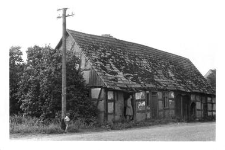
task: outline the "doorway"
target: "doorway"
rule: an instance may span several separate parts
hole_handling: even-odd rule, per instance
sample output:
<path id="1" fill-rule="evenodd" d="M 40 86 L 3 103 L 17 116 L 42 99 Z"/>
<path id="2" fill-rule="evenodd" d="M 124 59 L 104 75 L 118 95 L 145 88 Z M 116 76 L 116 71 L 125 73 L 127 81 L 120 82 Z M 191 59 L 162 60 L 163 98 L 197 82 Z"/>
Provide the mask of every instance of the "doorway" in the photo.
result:
<path id="1" fill-rule="evenodd" d="M 176 96 L 175 105 L 175 109 L 177 118 L 187 120 L 185 121 L 189 120 L 190 116 L 189 118 L 190 114 L 189 113 L 190 109 L 189 111 L 190 101 L 190 96 L 186 95 L 183 95 L 179 94 Z"/>
<path id="2" fill-rule="evenodd" d="M 190 112 L 190 116 L 191 120 L 194 120 L 196 117 L 196 103 L 194 102 L 192 102 L 190 108 L 191 109 Z"/>
<path id="3" fill-rule="evenodd" d="M 124 93 L 124 117 L 125 121 L 127 118 L 126 114 L 127 108 L 127 99 L 131 96 L 132 96 L 131 103 L 133 113 L 131 121 L 132 120 L 134 119 L 134 112 L 135 114 L 134 109 L 134 105 L 135 107 L 134 102 L 134 98 L 132 93 Z"/>

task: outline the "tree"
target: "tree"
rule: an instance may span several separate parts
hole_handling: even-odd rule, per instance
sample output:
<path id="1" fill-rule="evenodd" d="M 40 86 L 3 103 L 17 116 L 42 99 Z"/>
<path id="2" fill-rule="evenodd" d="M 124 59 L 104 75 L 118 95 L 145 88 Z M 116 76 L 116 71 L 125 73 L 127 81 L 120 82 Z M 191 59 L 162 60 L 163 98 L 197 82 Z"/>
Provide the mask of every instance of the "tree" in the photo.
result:
<path id="1" fill-rule="evenodd" d="M 62 76 L 61 72 L 62 68 L 61 51 L 56 49 L 52 49 L 52 48 L 48 46 L 44 47 L 35 46 L 28 49 L 27 54 L 27 62 L 20 84 L 20 100 L 22 104 L 21 107 L 25 114 L 38 117 L 50 118 L 54 118 L 59 111 L 61 111 L 61 95 L 62 91 L 61 86 L 62 80 Z M 67 104 L 67 110 L 71 113 L 72 117 L 91 118 L 97 116 L 97 109 L 88 97 L 88 89 L 86 88 L 84 80 L 82 76 L 76 68 L 76 66 L 79 62 L 79 58 L 74 55 L 72 51 L 68 51 L 67 54 Z"/>
<path id="2" fill-rule="evenodd" d="M 11 47 L 9 50 L 9 60 L 10 58 L 9 65 L 9 72 L 10 86 L 10 115 L 14 114 L 18 114 L 21 111 L 20 108 L 19 98 L 17 93 L 18 93 L 20 78 L 22 74 L 24 66 L 24 63 L 22 57 L 23 53 L 22 55 L 21 47 L 17 47 L 19 46 L 15 47 Z"/>
<path id="3" fill-rule="evenodd" d="M 206 78 L 208 82 L 212 87 L 216 89 L 216 69 L 212 70 L 210 70 L 210 71 L 206 77 Z"/>

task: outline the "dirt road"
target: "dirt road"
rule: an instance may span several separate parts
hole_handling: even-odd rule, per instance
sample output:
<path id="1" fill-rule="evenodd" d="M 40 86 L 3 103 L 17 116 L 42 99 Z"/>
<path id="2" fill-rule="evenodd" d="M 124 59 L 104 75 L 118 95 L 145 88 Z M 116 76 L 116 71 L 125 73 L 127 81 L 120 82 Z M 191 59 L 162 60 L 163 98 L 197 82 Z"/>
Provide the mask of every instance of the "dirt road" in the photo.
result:
<path id="1" fill-rule="evenodd" d="M 188 123 L 174 124 L 148 127 L 113 131 L 112 129 L 111 131 L 84 133 L 72 133 L 56 135 L 41 135 L 31 136 L 19 138 L 11 138 L 11 140 L 38 140 L 65 141 L 215 141 L 216 139 L 216 124 L 215 122 L 211 122 L 209 123 Z"/>

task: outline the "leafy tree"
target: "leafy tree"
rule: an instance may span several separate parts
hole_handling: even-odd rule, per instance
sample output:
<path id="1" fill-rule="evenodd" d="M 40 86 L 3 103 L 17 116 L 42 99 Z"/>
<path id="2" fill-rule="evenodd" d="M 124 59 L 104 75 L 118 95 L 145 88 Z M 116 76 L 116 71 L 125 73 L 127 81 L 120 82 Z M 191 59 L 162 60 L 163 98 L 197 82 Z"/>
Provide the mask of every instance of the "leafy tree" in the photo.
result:
<path id="1" fill-rule="evenodd" d="M 216 69 L 212 70 L 211 71 L 211 72 L 206 78 L 208 82 L 212 87 L 216 89 Z"/>
<path id="2" fill-rule="evenodd" d="M 61 58 L 61 51 L 56 49 L 52 49 L 51 47 L 47 46 L 43 48 L 41 47 L 35 46 L 28 49 L 27 54 L 27 63 L 20 84 L 20 90 L 21 104 L 22 102 L 21 108 L 25 113 L 25 114 L 38 117 L 50 118 L 54 118 L 61 110 L 61 95 L 62 91 L 61 86 L 62 78 L 61 69 L 62 71 Z M 67 110 L 71 113 L 71 117 L 92 118 L 97 115 L 97 109 L 88 97 L 88 90 L 85 86 L 84 79 L 75 66 L 79 63 L 79 59 L 74 55 L 72 51 L 67 51 L 67 75 Z"/>
<path id="3" fill-rule="evenodd" d="M 21 47 L 17 47 L 19 46 L 15 47 L 11 47 L 9 50 L 9 67 L 10 91 L 10 115 L 14 114 L 18 114 L 19 111 L 20 113 L 20 107 L 19 98 L 17 94 L 19 88 L 19 84 L 20 78 L 22 74 L 24 66 L 23 60 L 22 57 L 23 53 L 22 55 Z"/>

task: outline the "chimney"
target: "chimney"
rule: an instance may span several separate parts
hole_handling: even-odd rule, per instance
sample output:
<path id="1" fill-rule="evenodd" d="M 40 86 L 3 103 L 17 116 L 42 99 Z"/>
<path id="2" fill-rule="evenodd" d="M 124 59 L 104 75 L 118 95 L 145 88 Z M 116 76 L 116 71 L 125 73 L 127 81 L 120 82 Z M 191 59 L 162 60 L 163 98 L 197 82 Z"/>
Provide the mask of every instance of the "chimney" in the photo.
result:
<path id="1" fill-rule="evenodd" d="M 112 38 L 114 37 L 109 34 L 103 34 L 100 36 Z"/>

